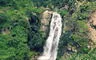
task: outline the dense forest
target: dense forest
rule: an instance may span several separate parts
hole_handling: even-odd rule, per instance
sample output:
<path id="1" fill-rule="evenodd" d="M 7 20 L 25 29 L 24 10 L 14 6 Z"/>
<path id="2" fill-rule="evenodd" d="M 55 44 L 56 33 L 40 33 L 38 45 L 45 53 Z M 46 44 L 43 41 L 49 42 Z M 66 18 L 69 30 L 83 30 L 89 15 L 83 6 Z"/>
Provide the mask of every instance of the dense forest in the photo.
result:
<path id="1" fill-rule="evenodd" d="M 43 47 L 48 36 L 49 29 L 46 30 L 48 31 L 42 31 L 41 26 L 42 26 L 43 14 L 44 16 L 43 12 L 47 10 L 49 11 L 53 11 L 57 12 L 61 15 L 63 19 L 62 21 L 63 25 L 62 30 L 62 35 L 61 35 L 59 44 L 58 49 L 58 53 L 57 60 L 96 60 L 96 34 L 96 0 L 0 0 L 0 60 L 36 60 L 38 56 L 40 56 L 41 55 L 43 51 Z M 50 23 L 48 24 L 47 25 L 48 28 Z"/>

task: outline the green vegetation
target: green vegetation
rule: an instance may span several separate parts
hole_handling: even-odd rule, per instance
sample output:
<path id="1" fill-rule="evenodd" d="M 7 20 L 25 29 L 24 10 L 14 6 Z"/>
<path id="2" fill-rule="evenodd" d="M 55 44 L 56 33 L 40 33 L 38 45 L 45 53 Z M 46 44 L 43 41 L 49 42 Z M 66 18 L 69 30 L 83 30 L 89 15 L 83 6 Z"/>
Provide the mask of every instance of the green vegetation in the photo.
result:
<path id="1" fill-rule="evenodd" d="M 96 10 L 96 1 L 94 0 L 59 0 L 0 0 L 0 60 L 30 60 L 39 55 L 40 55 L 43 50 L 43 48 L 45 41 L 45 37 L 42 37 L 43 35 L 41 31 L 40 32 L 41 20 L 41 14 L 47 9 L 54 11 L 56 11 L 61 14 L 61 15 L 63 19 L 63 23 L 67 25 L 65 26 L 68 28 L 62 27 L 64 28 L 59 45 L 58 56 L 57 60 L 96 60 L 96 47 L 91 49 L 89 47 L 88 49 L 89 42 L 89 38 L 87 34 L 88 34 L 88 28 L 87 23 L 90 13 Z M 82 4 L 79 7 L 79 3 L 84 3 Z M 69 49 L 67 48 L 71 48 L 71 50 Z"/>
<path id="2" fill-rule="evenodd" d="M 29 28 L 31 28 L 28 24 L 29 21 L 27 20 L 31 19 L 31 17 L 33 13 L 39 14 L 44 10 L 40 8 L 40 9 L 33 6 L 33 2 L 32 4 L 31 0 L 10 0 L 8 1 L 4 0 L 0 0 L 0 60 L 28 60 L 32 58 L 32 56 L 36 55 L 38 53 L 34 53 L 34 51 L 32 52 L 29 47 L 28 44 L 29 41 L 28 40 Z M 38 24 L 33 23 L 36 25 Z M 35 47 L 34 44 L 33 46 Z"/>
<path id="3" fill-rule="evenodd" d="M 91 49 L 89 48 L 88 47 L 88 46 L 90 42 L 89 43 L 88 30 L 87 23 L 90 13 L 91 13 L 96 10 L 96 1 L 92 2 L 90 2 L 86 1 L 86 2 L 83 3 L 85 4 L 80 5 L 78 9 L 76 9 L 76 10 L 72 15 L 72 16 L 68 18 L 69 17 L 65 17 L 65 19 L 68 19 L 63 22 L 66 22 L 67 20 L 67 27 L 70 26 L 71 26 L 71 30 L 67 30 L 64 34 L 63 36 L 62 34 L 60 45 L 59 43 L 60 47 L 59 45 L 60 49 L 59 47 L 60 52 L 58 52 L 58 56 L 61 55 L 61 59 L 59 56 L 58 59 L 59 60 L 95 60 L 96 58 L 95 54 L 96 50 L 96 47 Z M 69 47 L 71 50 L 68 50 Z M 62 49 L 63 51 L 63 56 L 62 53 Z M 70 55 L 68 55 L 69 52 Z"/>

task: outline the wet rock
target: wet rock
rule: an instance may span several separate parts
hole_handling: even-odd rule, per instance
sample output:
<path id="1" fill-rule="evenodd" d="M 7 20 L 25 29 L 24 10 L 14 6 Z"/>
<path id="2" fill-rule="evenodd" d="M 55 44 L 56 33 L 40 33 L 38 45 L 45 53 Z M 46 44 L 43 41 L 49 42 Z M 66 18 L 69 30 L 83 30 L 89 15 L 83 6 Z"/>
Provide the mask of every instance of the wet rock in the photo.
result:
<path id="1" fill-rule="evenodd" d="M 41 20 L 41 24 L 40 31 L 43 32 L 43 37 L 46 37 L 47 34 L 49 30 L 48 31 L 49 27 L 47 27 L 51 24 L 48 23 L 50 23 L 52 15 L 53 12 L 51 11 L 47 11 L 49 10 L 45 11 L 42 15 Z"/>

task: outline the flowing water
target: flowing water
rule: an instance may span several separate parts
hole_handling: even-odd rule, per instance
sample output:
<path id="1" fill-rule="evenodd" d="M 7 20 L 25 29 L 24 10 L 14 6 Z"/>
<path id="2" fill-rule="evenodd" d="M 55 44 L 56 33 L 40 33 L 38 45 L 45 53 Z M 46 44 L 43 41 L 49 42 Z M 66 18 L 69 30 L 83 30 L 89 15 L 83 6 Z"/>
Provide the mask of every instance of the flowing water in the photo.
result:
<path id="1" fill-rule="evenodd" d="M 58 45 L 60 39 L 62 28 L 62 19 L 60 15 L 61 14 L 59 14 L 55 12 L 53 12 L 53 13 L 50 25 L 50 30 L 49 35 L 46 41 L 46 43 L 44 47 L 44 51 L 42 55 L 42 56 L 39 57 L 38 60 L 56 60 L 57 55 Z"/>

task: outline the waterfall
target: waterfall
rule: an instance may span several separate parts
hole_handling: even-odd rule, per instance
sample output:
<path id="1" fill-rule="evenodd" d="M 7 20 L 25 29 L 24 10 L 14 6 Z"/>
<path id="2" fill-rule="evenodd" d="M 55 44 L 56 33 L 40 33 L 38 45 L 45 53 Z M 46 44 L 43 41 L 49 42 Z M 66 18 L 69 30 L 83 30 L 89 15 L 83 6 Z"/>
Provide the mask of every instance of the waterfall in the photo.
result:
<path id="1" fill-rule="evenodd" d="M 41 56 L 36 60 L 56 60 L 57 55 L 58 45 L 60 39 L 62 28 L 62 19 L 60 15 L 61 14 L 56 13 L 58 12 L 53 12 L 53 13 L 50 25 L 50 30 L 48 38 L 47 37 L 46 43 L 44 47 L 44 51 L 42 55 L 43 56 Z"/>

